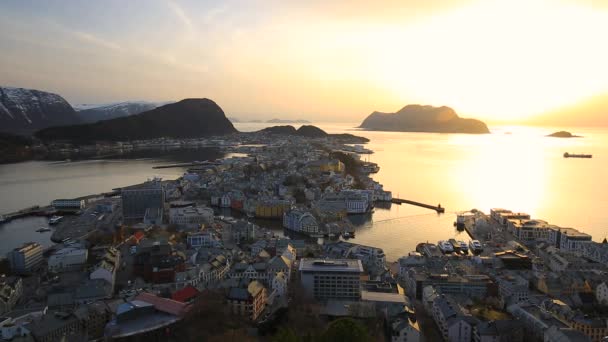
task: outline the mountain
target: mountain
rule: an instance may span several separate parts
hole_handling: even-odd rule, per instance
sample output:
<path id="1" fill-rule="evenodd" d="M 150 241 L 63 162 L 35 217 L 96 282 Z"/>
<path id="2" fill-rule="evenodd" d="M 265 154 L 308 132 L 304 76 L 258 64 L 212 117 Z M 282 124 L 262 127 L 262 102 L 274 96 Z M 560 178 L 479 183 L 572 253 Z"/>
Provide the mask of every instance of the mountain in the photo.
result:
<path id="1" fill-rule="evenodd" d="M 66 140 L 78 143 L 89 143 L 95 141 L 122 141 L 151 139 L 163 137 L 184 138 L 193 138 L 206 136 L 223 135 L 237 132 L 220 107 L 210 99 L 186 99 L 175 103 L 166 105 L 135 115 L 87 124 L 49 128 L 37 132 L 36 136 L 44 140 Z"/>
<path id="2" fill-rule="evenodd" d="M 7 87 L 0 87 L 0 130 L 11 133 L 31 133 L 37 130 L 48 127 L 55 126 L 76 124 L 81 122 L 79 117 L 67 101 L 59 95 L 47 92 L 31 89 Z"/>
<path id="3" fill-rule="evenodd" d="M 490 133 L 485 123 L 475 119 L 468 119 L 460 118 L 453 109 L 445 106 L 439 107 L 416 105 L 408 105 L 395 113 L 388 113 L 374 112 L 367 117 L 359 127 L 369 130 L 386 131 L 421 132 L 458 133 L 471 133 L 475 134 Z"/>
<path id="4" fill-rule="evenodd" d="M 369 142 L 369 139 L 362 137 L 346 133 L 340 134 L 329 134 L 319 128 L 315 126 L 309 125 L 305 125 L 296 130 L 294 126 L 288 125 L 283 126 L 278 126 L 268 127 L 261 130 L 259 132 L 271 134 L 286 135 L 291 135 L 314 138 L 322 138 L 329 137 L 345 143 L 364 143 Z"/>
<path id="5" fill-rule="evenodd" d="M 159 103 L 139 101 L 127 101 L 129 102 L 124 102 L 102 105 L 90 105 L 84 104 L 75 106 L 78 115 L 83 123 L 89 123 L 133 115 L 148 111 L 163 105 L 168 104 L 168 102 Z"/>
<path id="6" fill-rule="evenodd" d="M 293 120 L 289 119 L 281 119 L 276 118 L 266 121 L 266 123 L 276 123 L 280 124 L 293 123 L 301 123 L 305 124 L 306 123 L 310 123 L 309 121 L 301 119 L 297 119 Z"/>

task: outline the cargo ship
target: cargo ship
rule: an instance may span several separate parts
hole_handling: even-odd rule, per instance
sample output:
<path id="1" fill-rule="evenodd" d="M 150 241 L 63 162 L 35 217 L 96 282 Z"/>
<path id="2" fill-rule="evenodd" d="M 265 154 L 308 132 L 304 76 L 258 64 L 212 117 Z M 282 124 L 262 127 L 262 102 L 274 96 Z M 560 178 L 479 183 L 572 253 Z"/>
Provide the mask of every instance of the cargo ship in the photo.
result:
<path id="1" fill-rule="evenodd" d="M 565 158 L 592 158 L 592 155 L 590 154 L 571 154 L 567 152 L 562 156 Z"/>

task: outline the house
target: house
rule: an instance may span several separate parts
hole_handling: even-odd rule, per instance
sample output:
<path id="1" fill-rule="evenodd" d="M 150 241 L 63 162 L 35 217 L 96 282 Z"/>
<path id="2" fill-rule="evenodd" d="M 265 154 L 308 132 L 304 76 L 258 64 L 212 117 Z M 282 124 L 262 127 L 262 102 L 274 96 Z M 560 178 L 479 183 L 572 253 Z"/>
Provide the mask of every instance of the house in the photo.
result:
<path id="1" fill-rule="evenodd" d="M 424 337 L 421 333 L 420 328 L 418 322 L 413 320 L 409 318 L 400 318 L 394 321 L 391 325 L 391 342 L 420 342 L 424 341 Z"/>
<path id="2" fill-rule="evenodd" d="M 266 289 L 262 283 L 256 280 L 249 282 L 246 288 L 236 287 L 231 288 L 227 296 L 227 302 L 233 314 L 245 316 L 253 321 L 257 320 L 265 308 L 267 296 Z"/>
<path id="3" fill-rule="evenodd" d="M 283 214 L 283 227 L 289 230 L 310 234 L 315 234 L 319 232 L 319 225 L 316 219 L 313 215 L 308 212 L 297 210 L 292 210 Z"/>

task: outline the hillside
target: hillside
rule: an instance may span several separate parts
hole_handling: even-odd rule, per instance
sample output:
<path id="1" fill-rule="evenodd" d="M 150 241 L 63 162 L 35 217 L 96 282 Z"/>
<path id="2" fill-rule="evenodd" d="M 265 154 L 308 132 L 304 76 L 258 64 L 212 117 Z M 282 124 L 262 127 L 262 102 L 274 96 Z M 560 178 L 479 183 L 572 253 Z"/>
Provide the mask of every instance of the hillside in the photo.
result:
<path id="1" fill-rule="evenodd" d="M 460 133 L 469 133 L 473 134 L 490 133 L 486 125 L 480 120 L 460 118 L 453 109 L 445 106 L 439 107 L 415 105 L 408 105 L 395 113 L 388 113 L 374 112 L 367 117 L 359 127 L 369 130 L 386 131 L 419 132 Z"/>
<path id="2" fill-rule="evenodd" d="M 329 137 L 345 143 L 364 143 L 369 142 L 369 139 L 360 136 L 356 136 L 348 133 L 338 134 L 328 134 L 323 130 L 315 126 L 309 125 L 304 125 L 297 129 L 289 124 L 284 126 L 274 126 L 265 128 L 259 131 L 263 133 L 285 135 L 289 135 L 313 138 L 322 138 Z"/>
<path id="3" fill-rule="evenodd" d="M 186 99 L 175 103 L 166 105 L 135 115 L 87 124 L 49 128 L 37 132 L 36 136 L 45 141 L 54 140 L 65 140 L 77 143 L 89 143 L 95 141 L 122 141 L 152 139 L 161 137 L 190 138 L 228 134 L 237 132 L 220 107 L 210 99 Z"/>
<path id="4" fill-rule="evenodd" d="M 62 97 L 56 94 L 32 89 L 5 87 L 0 87 L 0 131 L 11 133 L 32 133 L 37 130 L 53 126 L 68 125 L 76 124 L 81 122 L 79 117 L 67 101 Z"/>
<path id="5" fill-rule="evenodd" d="M 168 103 L 160 103 L 137 101 L 130 101 L 128 102 L 124 102 L 102 105 L 97 106 L 93 105 L 85 105 L 75 106 L 78 115 L 81 119 L 82 123 L 91 123 L 103 120 L 108 120 L 137 114 L 154 109 Z M 84 108 L 79 110 L 78 108 Z"/>

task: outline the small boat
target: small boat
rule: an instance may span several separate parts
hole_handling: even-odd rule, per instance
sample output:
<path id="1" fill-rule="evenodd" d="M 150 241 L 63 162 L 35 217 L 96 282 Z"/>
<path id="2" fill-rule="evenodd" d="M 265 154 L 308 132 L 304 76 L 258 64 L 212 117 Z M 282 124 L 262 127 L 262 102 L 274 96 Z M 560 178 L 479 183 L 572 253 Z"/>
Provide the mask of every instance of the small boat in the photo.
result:
<path id="1" fill-rule="evenodd" d="M 344 232 L 342 236 L 344 237 L 342 238 L 348 239 L 355 236 L 353 235 L 355 234 L 353 234 L 349 232 Z"/>
<path id="2" fill-rule="evenodd" d="M 467 244 L 463 241 L 459 240 L 458 242 L 460 249 L 461 253 L 465 255 L 469 253 Z"/>
<path id="3" fill-rule="evenodd" d="M 445 254 L 454 252 L 454 250 L 453 245 L 449 242 L 444 240 L 440 240 L 437 245 L 441 251 L 441 252 Z"/>
<path id="4" fill-rule="evenodd" d="M 51 231 L 51 229 L 47 227 L 42 227 L 38 229 L 37 228 L 36 232 L 40 232 L 39 233 Z"/>
<path id="5" fill-rule="evenodd" d="M 49 224 L 53 225 L 59 223 L 63 217 L 61 216 L 52 216 L 49 220 Z"/>
<path id="6" fill-rule="evenodd" d="M 479 240 L 471 240 L 469 243 L 469 247 L 472 252 L 476 254 L 480 253 L 483 251 L 483 247 Z"/>
<path id="7" fill-rule="evenodd" d="M 453 251 L 456 252 L 460 252 L 460 245 L 456 240 L 452 238 L 447 241 L 453 246 Z"/>
<path id="8" fill-rule="evenodd" d="M 592 155 L 590 154 L 571 154 L 567 152 L 562 156 L 565 158 L 592 158 Z"/>

